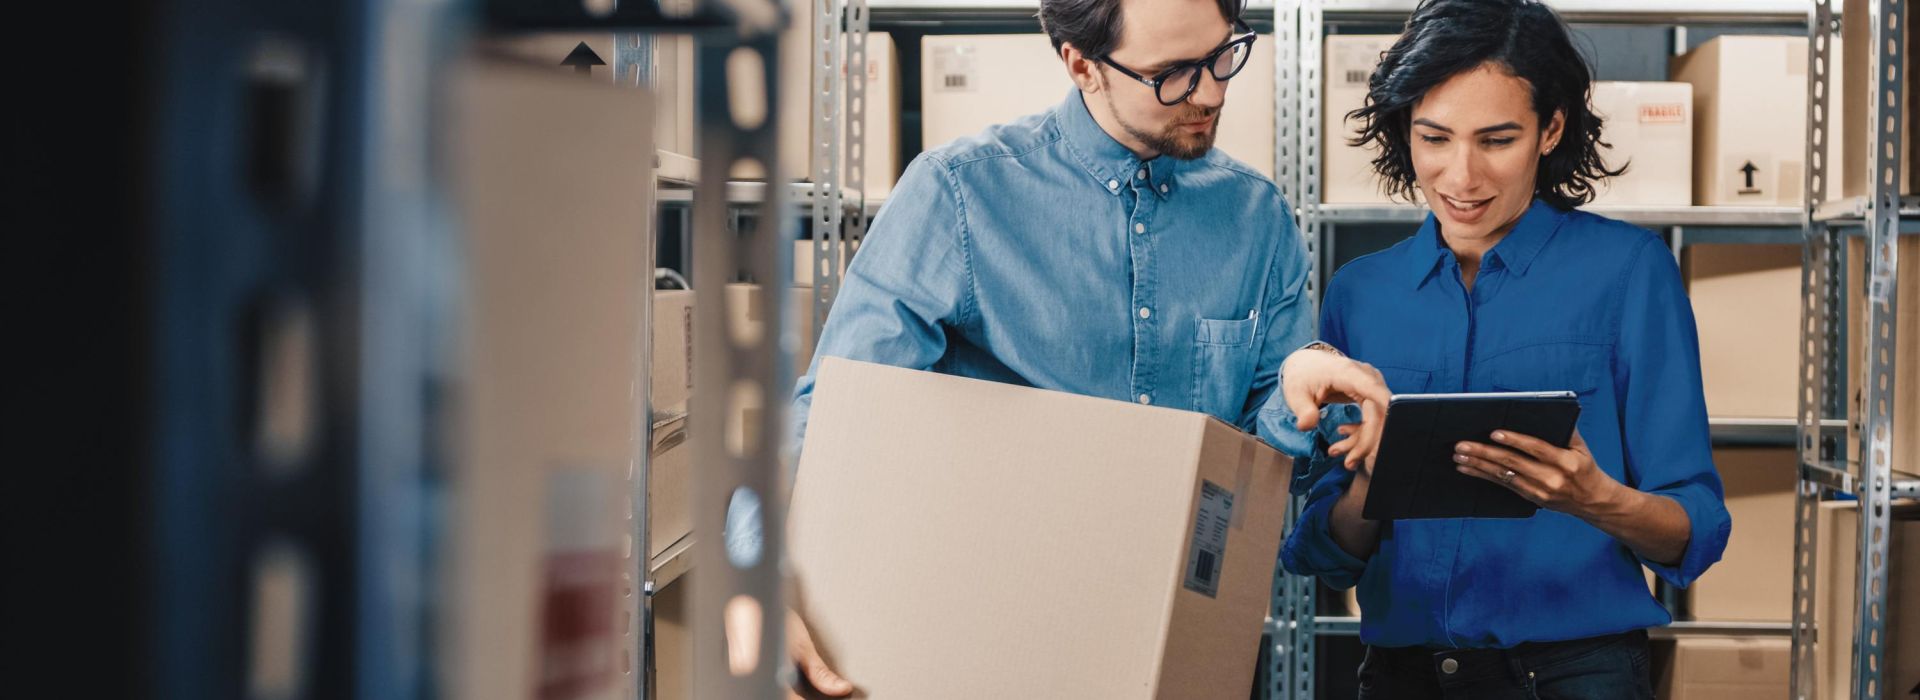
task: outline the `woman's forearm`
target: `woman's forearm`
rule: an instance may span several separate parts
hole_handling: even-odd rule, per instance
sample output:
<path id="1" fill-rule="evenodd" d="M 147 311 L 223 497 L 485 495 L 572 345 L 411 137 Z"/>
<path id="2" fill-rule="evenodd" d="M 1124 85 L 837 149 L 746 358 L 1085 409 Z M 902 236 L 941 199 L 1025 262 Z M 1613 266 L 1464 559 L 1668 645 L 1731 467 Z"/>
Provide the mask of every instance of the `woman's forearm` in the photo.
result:
<path id="1" fill-rule="evenodd" d="M 1362 560 L 1369 559 L 1377 547 L 1380 535 L 1380 522 L 1363 518 L 1362 512 L 1370 481 L 1365 475 L 1356 475 L 1355 479 L 1335 503 L 1329 515 L 1329 529 L 1336 544 L 1349 555 Z"/>
<path id="2" fill-rule="evenodd" d="M 1691 519 L 1677 501 L 1668 497 L 1647 493 L 1621 484 L 1611 495 L 1577 514 L 1584 520 L 1623 543 L 1643 558 L 1665 565 L 1677 565 L 1685 554 L 1691 535 Z"/>

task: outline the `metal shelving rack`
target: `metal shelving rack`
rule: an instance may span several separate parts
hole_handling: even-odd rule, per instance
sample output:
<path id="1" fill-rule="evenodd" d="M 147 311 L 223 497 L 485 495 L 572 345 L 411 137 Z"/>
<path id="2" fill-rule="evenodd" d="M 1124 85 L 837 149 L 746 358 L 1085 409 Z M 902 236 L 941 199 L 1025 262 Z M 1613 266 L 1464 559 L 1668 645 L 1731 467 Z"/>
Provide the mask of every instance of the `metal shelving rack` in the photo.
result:
<path id="1" fill-rule="evenodd" d="M 1402 23 L 1413 9 L 1414 0 L 1278 0 L 1273 11 L 1277 41 L 1276 180 L 1293 206 L 1313 266 L 1308 292 L 1318 298 L 1338 226 L 1357 224 L 1419 224 L 1428 213 L 1425 207 L 1413 205 L 1331 204 L 1320 202 L 1322 154 L 1322 54 L 1328 25 Z M 1805 27 L 1808 5 L 1799 0 L 1763 0 L 1670 2 L 1658 0 L 1548 0 L 1569 23 L 1579 25 L 1647 25 L 1683 27 L 1687 25 Z M 1270 659 L 1265 690 L 1268 698 L 1313 698 L 1315 635 L 1356 635 L 1359 627 L 1357 617 L 1315 618 L 1313 582 L 1278 572 L 1272 617 L 1269 621 Z M 1791 230 L 1804 227 L 1810 207 L 1640 207 L 1600 206 L 1590 211 L 1650 228 L 1669 230 L 1676 256 L 1682 246 L 1695 242 L 1797 243 Z M 1795 419 L 1714 418 L 1711 423 L 1715 445 L 1794 445 Z M 1682 621 L 1652 632 L 1657 638 L 1699 634 L 1787 634 L 1789 624 Z M 1843 427 L 1843 421 L 1829 420 L 1822 423 L 1825 428 Z"/>
<path id="2" fill-rule="evenodd" d="M 1874 0 L 1868 3 L 1868 80 L 1873 80 L 1866 117 L 1854 122 L 1865 128 L 1871 195 L 1827 200 L 1831 175 L 1841 169 L 1822 161 L 1820 145 L 1828 139 L 1827 118 L 1832 86 L 1825 76 L 1832 60 L 1837 16 L 1830 0 L 1815 0 L 1810 13 L 1807 189 L 1812 203 L 1804 219 L 1803 299 L 1798 441 L 1800 478 L 1796 496 L 1791 695 L 1802 700 L 1818 696 L 1814 656 L 1817 643 L 1844 643 L 1832 636 L 1822 637 L 1813 620 L 1817 591 L 1817 507 L 1824 496 L 1843 495 L 1858 499 L 1858 528 L 1851 644 L 1851 697 L 1874 700 L 1901 695 L 1902 688 L 1885 688 L 1888 572 L 1893 498 L 1920 498 L 1920 478 L 1894 472 L 1891 425 L 1896 412 L 1920 408 L 1896 405 L 1893 396 L 1899 281 L 1898 236 L 1920 234 L 1920 200 L 1899 196 L 1902 151 L 1907 132 L 1902 106 L 1907 78 L 1905 4 L 1899 0 Z M 1863 354 L 1841 369 L 1848 332 L 1842 314 L 1839 240 L 1856 232 L 1865 239 L 1868 258 Z M 1834 431 L 1829 417 L 1847 415 L 1843 371 L 1858 372 L 1864 394 L 1858 460 L 1846 459 L 1845 430 Z M 1903 464 L 1904 472 L 1920 472 L 1920 465 Z"/>

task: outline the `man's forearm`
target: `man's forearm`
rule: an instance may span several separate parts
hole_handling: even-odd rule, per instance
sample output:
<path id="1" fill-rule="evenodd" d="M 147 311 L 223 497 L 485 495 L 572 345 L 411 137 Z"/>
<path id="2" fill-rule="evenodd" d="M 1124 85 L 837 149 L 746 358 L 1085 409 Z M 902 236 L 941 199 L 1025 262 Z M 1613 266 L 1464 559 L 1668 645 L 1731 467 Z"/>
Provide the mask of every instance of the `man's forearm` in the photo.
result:
<path id="1" fill-rule="evenodd" d="M 1677 565 L 1683 557 L 1691 538 L 1691 518 L 1678 502 L 1669 497 L 1643 492 L 1622 484 L 1614 495 L 1579 516 L 1597 528 L 1625 544 L 1636 553 L 1651 561 L 1670 566 Z"/>
<path id="2" fill-rule="evenodd" d="M 1329 529 L 1336 544 L 1349 555 L 1362 560 L 1369 559 L 1377 547 L 1380 535 L 1380 523 L 1362 518 L 1363 505 L 1367 496 L 1369 481 L 1365 476 L 1356 476 L 1350 486 L 1335 503 L 1329 514 Z"/>

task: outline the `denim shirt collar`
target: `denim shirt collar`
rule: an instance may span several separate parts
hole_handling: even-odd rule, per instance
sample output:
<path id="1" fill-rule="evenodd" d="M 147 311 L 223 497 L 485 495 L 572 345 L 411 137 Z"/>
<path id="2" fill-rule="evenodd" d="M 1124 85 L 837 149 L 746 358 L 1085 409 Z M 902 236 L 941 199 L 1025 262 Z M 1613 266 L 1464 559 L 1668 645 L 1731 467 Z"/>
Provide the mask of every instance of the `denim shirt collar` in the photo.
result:
<path id="1" fill-rule="evenodd" d="M 1081 92 L 1077 87 L 1070 90 L 1065 100 L 1055 108 L 1053 121 L 1062 141 L 1073 158 L 1101 188 L 1115 197 L 1138 180 L 1145 183 L 1149 189 L 1162 199 L 1169 197 L 1177 187 L 1175 176 L 1180 167 L 1180 160 L 1166 155 L 1143 162 L 1105 131 L 1092 117 Z"/>

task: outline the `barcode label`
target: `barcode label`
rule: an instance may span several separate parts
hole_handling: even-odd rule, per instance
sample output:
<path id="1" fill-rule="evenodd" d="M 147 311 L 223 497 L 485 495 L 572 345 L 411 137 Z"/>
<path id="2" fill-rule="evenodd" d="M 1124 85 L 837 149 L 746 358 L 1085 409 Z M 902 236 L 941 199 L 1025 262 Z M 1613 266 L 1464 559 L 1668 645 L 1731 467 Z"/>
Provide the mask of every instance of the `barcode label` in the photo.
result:
<path id="1" fill-rule="evenodd" d="M 1231 525 L 1234 505 L 1234 493 L 1209 481 L 1202 480 L 1188 551 L 1189 555 L 1183 584 L 1187 589 L 1211 597 L 1217 597 L 1219 583 L 1227 536 Z"/>
<path id="2" fill-rule="evenodd" d="M 1370 77 L 1370 71 L 1354 70 L 1347 70 L 1344 75 L 1346 84 L 1351 85 L 1366 85 Z"/>
<path id="3" fill-rule="evenodd" d="M 938 46 L 933 50 L 933 63 L 934 75 L 938 77 L 932 88 L 935 92 L 971 92 L 977 89 L 975 58 L 976 50 L 974 46 L 962 44 Z"/>

